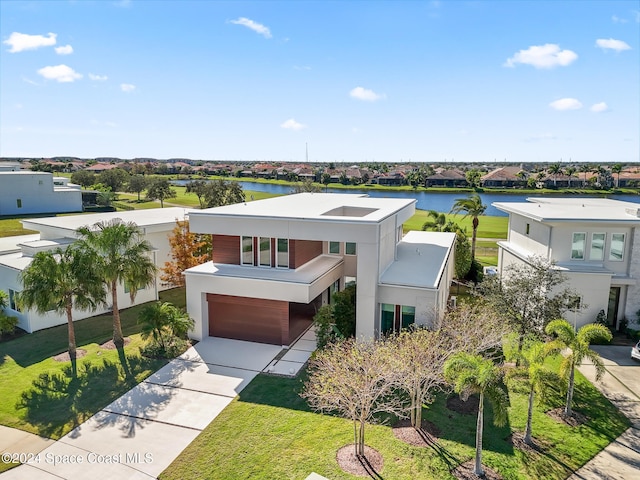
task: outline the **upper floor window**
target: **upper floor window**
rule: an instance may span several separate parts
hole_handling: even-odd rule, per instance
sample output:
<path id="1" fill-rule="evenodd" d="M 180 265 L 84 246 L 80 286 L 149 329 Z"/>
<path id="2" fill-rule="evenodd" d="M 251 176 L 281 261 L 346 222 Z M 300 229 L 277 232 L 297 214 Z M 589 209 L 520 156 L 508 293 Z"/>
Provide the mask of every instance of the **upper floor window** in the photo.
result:
<path id="1" fill-rule="evenodd" d="M 277 257 L 276 261 L 277 267 L 282 268 L 289 268 L 289 243 L 288 239 L 284 238 L 277 238 Z"/>
<path id="2" fill-rule="evenodd" d="M 242 265 L 253 265 L 253 237 L 247 236 L 242 236 L 241 245 L 241 261 Z"/>
<path id="3" fill-rule="evenodd" d="M 590 254 L 589 256 L 590 260 L 604 260 L 604 251 L 606 235 L 605 233 L 593 233 L 591 241 Z"/>
<path id="4" fill-rule="evenodd" d="M 584 255 L 586 238 L 586 233 L 573 233 L 571 251 L 571 259 L 576 260 L 580 260 L 584 259 Z"/>
<path id="5" fill-rule="evenodd" d="M 356 243 L 352 242 L 346 242 L 345 245 L 345 254 L 348 255 L 356 255 Z"/>
<path id="6" fill-rule="evenodd" d="M 17 205 L 17 208 L 22 208 L 22 201 L 21 199 L 17 199 L 16 201 Z"/>
<path id="7" fill-rule="evenodd" d="M 19 306 L 18 297 L 18 292 L 15 291 L 11 289 L 9 289 L 9 308 L 14 311 L 19 312 L 21 311 Z"/>
<path id="8" fill-rule="evenodd" d="M 622 261 L 624 257 L 625 241 L 625 233 L 611 233 L 611 239 L 609 255 L 609 260 L 614 261 Z"/>
<path id="9" fill-rule="evenodd" d="M 329 244 L 329 253 L 332 254 L 340 254 L 340 242 L 330 241 Z"/>
<path id="10" fill-rule="evenodd" d="M 271 239 L 268 237 L 260 237 L 259 244 L 259 265 L 264 266 L 271 267 Z"/>

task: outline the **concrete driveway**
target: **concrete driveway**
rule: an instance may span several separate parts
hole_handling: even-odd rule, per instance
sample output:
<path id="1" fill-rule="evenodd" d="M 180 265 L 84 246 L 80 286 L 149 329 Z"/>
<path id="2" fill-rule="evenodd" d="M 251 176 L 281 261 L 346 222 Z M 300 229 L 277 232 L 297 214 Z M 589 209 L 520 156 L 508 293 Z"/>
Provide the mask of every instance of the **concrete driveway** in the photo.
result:
<path id="1" fill-rule="evenodd" d="M 639 477 L 640 467 L 640 362 L 630 358 L 631 346 L 595 346 L 591 348 L 600 355 L 605 365 L 606 371 L 601 382 L 595 382 L 595 369 L 592 364 L 586 363 L 578 369 L 615 405 L 631 420 L 632 426 L 583 467 L 568 479 L 573 480 L 626 480 Z"/>
<path id="2" fill-rule="evenodd" d="M 15 468 L 0 475 L 1 480 L 20 479 L 50 480 L 115 479 L 119 480 L 156 478 L 199 434 L 257 374 L 268 366 L 281 349 L 277 346 L 210 337 L 200 342 L 62 438 L 42 451 L 35 461 Z"/>

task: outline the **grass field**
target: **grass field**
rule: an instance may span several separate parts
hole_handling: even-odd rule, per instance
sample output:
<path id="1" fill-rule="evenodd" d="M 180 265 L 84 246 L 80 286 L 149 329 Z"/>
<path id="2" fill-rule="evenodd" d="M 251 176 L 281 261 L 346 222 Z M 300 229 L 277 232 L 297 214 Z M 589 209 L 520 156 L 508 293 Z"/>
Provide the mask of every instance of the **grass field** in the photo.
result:
<path id="1" fill-rule="evenodd" d="M 39 232 L 26 229 L 24 229 L 21 223 L 19 218 L 6 218 L 4 219 L 0 219 L 0 237 L 7 237 L 12 236 L 34 234 Z"/>
<path id="2" fill-rule="evenodd" d="M 478 238 L 492 238 L 507 239 L 508 217 L 488 216 L 479 216 Z M 421 230 L 425 222 L 431 220 L 426 210 L 416 210 L 415 215 L 410 218 L 404 225 L 405 231 L 414 230 Z M 446 214 L 447 220 L 451 219 L 465 229 L 470 238 L 472 229 L 472 220 L 470 216 L 462 220 L 463 215 L 456 215 Z"/>
<path id="3" fill-rule="evenodd" d="M 259 375 L 199 436 L 160 476 L 161 480 L 192 478 L 214 478 L 220 480 L 244 478 L 259 479 L 303 479 L 313 471 L 333 480 L 358 478 L 341 471 L 336 461 L 336 450 L 353 442 L 353 423 L 344 419 L 312 412 L 298 395 L 303 380 Z M 524 452 L 514 447 L 508 440 L 511 432 L 523 432 L 526 419 L 527 397 L 514 386 L 510 390 L 509 420 L 506 426 L 499 428 L 492 425 L 489 414 L 485 419 L 483 463 L 498 472 L 506 479 L 563 479 L 586 462 L 627 428 L 629 422 L 583 377 L 577 373 L 576 409 L 589 417 L 589 421 L 578 427 L 569 427 L 554 420 L 544 413 L 545 409 L 562 404 L 563 398 L 559 391 L 552 395 L 549 404 L 538 407 L 534 413 L 533 434 L 543 447 L 541 452 Z M 447 409 L 444 395 L 440 395 L 435 403 L 425 410 L 425 417 L 440 429 L 438 442 L 428 447 L 413 447 L 397 439 L 388 425 L 367 425 L 365 442 L 383 455 L 384 465 L 377 478 L 398 480 L 429 479 L 437 480 L 453 478 L 449 472 L 455 466 L 473 458 L 476 415 L 458 414 Z"/>
<path id="4" fill-rule="evenodd" d="M 76 343 L 79 349 L 86 350 L 87 354 L 77 361 L 78 371 L 77 379 L 71 375 L 71 362 L 56 362 L 52 357 L 68 349 L 66 324 L 26 335 L 0 343 L 0 424 L 17 428 L 51 438 L 58 439 L 124 393 L 165 364 L 166 360 L 140 357 L 139 348 L 143 343 L 139 334 L 140 328 L 137 324 L 137 315 L 144 305 L 140 305 L 121 311 L 123 334 L 131 338 L 131 343 L 125 347 L 123 356 L 116 350 L 105 350 L 99 345 L 112 338 L 112 316 L 108 313 L 75 322 Z M 160 293 L 161 300 L 171 302 L 180 307 L 185 307 L 185 289 L 174 289 Z"/>

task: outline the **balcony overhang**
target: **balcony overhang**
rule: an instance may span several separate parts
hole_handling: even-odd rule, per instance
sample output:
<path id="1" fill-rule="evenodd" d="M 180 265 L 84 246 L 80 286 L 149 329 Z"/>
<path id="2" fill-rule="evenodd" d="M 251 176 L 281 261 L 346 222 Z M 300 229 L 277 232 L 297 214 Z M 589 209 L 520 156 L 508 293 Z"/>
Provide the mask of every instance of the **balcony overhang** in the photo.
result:
<path id="1" fill-rule="evenodd" d="M 210 262 L 192 268 L 185 271 L 188 288 L 195 288 L 207 293 L 277 300 L 308 304 L 311 301 L 343 275 L 343 258 L 330 255 L 321 255 L 296 269 L 285 269 L 249 266 L 222 264 Z"/>

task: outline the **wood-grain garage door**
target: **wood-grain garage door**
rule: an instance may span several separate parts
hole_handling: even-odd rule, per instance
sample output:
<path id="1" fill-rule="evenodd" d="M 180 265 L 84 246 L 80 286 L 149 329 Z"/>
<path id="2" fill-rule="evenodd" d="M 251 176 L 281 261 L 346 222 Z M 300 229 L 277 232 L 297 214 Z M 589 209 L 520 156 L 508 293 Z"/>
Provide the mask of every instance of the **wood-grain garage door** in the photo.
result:
<path id="1" fill-rule="evenodd" d="M 289 329 L 289 302 L 221 295 L 209 294 L 207 296 L 209 315 L 209 335 L 219 337 L 273 344 L 278 345 L 288 345 Z"/>

